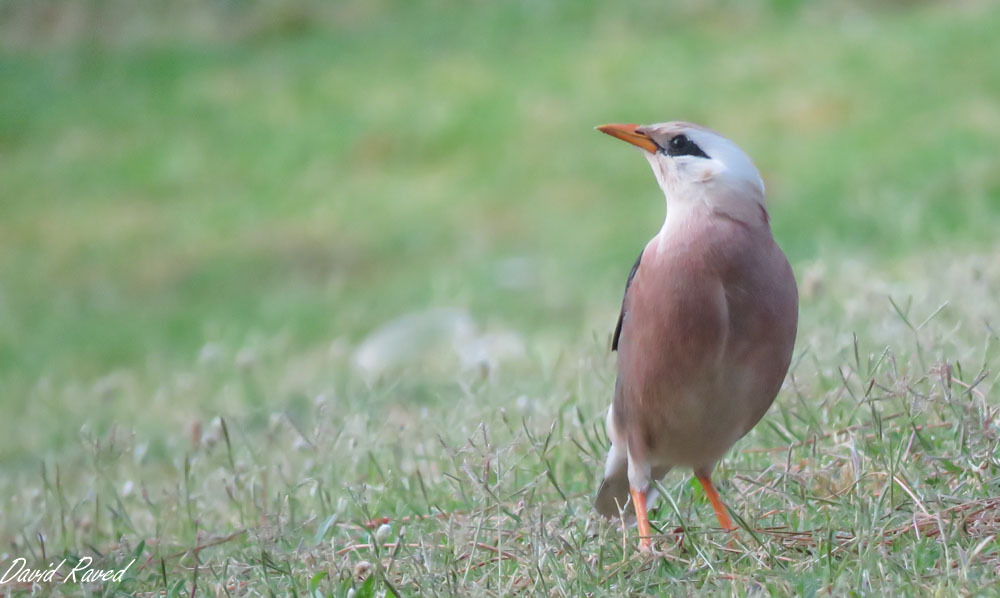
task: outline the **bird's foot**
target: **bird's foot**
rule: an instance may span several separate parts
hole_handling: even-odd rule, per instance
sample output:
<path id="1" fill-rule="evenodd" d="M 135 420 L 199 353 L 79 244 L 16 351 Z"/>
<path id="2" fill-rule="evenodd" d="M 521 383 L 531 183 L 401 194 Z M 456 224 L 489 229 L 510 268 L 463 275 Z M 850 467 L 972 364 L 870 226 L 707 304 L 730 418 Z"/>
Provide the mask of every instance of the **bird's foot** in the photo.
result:
<path id="1" fill-rule="evenodd" d="M 638 554 L 638 557 L 646 561 L 666 557 L 670 554 L 677 545 L 672 546 L 668 543 L 659 544 L 651 541 L 651 538 L 649 543 L 644 542 L 640 542 Z"/>

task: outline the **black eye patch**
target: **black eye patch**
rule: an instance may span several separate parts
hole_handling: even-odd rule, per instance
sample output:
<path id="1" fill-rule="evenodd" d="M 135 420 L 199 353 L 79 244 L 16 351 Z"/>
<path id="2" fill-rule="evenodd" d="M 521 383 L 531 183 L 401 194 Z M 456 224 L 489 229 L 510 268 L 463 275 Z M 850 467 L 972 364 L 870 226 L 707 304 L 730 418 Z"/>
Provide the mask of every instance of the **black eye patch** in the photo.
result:
<path id="1" fill-rule="evenodd" d="M 661 147 L 661 151 L 670 156 L 693 156 L 710 158 L 698 145 L 685 135 L 681 134 L 673 137 L 669 142 L 665 148 Z"/>

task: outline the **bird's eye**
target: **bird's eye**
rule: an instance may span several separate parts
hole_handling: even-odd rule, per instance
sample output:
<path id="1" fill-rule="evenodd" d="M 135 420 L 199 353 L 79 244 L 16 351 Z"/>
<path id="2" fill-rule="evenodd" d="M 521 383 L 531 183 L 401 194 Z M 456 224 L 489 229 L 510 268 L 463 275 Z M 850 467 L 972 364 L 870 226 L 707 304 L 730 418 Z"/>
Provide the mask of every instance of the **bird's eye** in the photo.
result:
<path id="1" fill-rule="evenodd" d="M 708 158 L 709 156 L 695 143 L 685 135 L 679 134 L 670 139 L 668 146 L 665 150 L 665 153 L 670 156 L 694 156 Z"/>

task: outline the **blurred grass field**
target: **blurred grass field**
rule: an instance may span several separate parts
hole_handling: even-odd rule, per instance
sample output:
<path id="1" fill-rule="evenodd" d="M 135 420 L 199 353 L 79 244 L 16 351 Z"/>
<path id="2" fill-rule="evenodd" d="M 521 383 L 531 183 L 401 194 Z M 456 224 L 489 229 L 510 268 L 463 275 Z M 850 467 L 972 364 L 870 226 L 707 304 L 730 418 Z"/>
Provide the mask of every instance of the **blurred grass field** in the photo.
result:
<path id="1" fill-rule="evenodd" d="M 95 594 L 142 590 L 206 591 L 211 595 L 388 592 L 460 595 L 723 593 L 996 593 L 1000 506 L 985 501 L 1000 496 L 996 412 L 1000 199 L 1000 9 L 993 3 L 640 2 L 627 7 L 593 2 L 180 2 L 169 4 L 3 0 L 0 4 L 0 409 L 0 565 L 21 554 L 100 555 L 110 563 L 136 552 L 143 557 L 120 588 L 77 588 Z M 708 503 L 681 473 L 664 481 L 679 510 L 663 506 L 656 519 L 668 532 L 684 522 L 687 542 L 652 564 L 632 556 L 634 539 L 588 518 L 615 366 L 607 346 L 629 265 L 663 220 L 663 200 L 641 156 L 591 130 L 603 122 L 652 122 L 677 119 L 704 122 L 737 142 L 754 158 L 766 181 L 775 235 L 793 262 L 804 296 L 793 373 L 768 417 L 720 467 L 723 495 L 748 525 L 735 552 L 715 533 Z M 470 369 L 447 338 L 375 374 L 359 372 L 356 357 L 373 332 L 400 315 L 457 314 L 484 361 Z M 363 522 L 388 517 L 398 544 L 375 555 Z M 973 513 L 980 503 L 988 506 L 960 524 L 939 513 Z"/>

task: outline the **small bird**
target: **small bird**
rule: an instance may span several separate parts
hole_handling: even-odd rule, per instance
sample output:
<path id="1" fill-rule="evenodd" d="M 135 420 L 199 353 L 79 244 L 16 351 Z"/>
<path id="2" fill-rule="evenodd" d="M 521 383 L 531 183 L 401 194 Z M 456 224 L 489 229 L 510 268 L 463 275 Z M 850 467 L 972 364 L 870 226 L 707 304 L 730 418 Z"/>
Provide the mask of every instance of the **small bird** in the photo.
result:
<path id="1" fill-rule="evenodd" d="M 606 124 L 596 129 L 641 148 L 666 198 L 666 217 L 660 232 L 649 241 L 631 268 L 611 349 L 618 352 L 616 385 L 605 423 L 611 444 L 595 506 L 603 516 L 637 520 L 641 551 L 652 549 L 646 502 L 656 499 L 652 484 L 674 467 L 691 468 L 702 486 L 723 529 L 736 529 L 710 478 L 713 468 L 723 455 L 760 420 L 774 400 L 789 367 L 797 330 L 798 293 L 791 266 L 772 236 L 762 179 L 749 157 L 734 143 L 706 127 L 684 122 L 670 122 L 650 125 Z"/>

